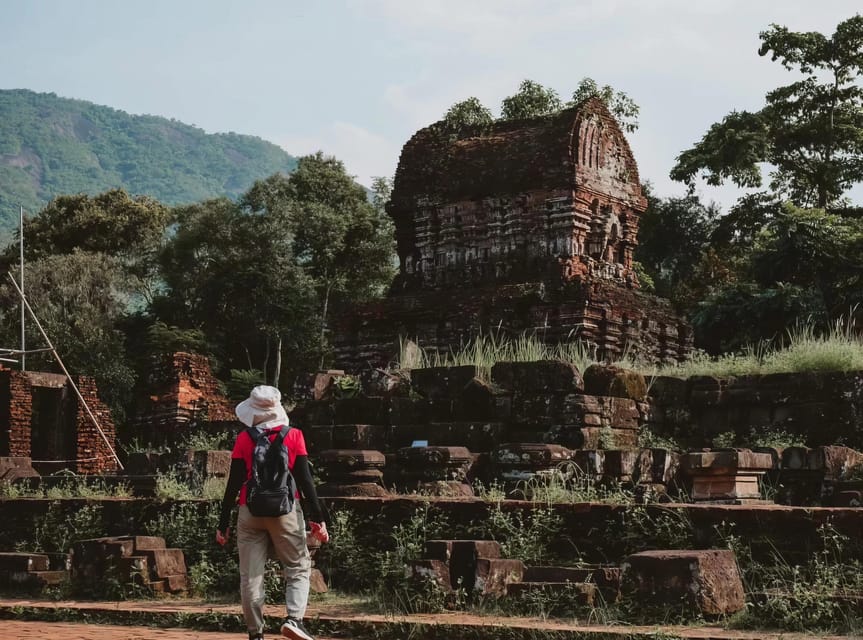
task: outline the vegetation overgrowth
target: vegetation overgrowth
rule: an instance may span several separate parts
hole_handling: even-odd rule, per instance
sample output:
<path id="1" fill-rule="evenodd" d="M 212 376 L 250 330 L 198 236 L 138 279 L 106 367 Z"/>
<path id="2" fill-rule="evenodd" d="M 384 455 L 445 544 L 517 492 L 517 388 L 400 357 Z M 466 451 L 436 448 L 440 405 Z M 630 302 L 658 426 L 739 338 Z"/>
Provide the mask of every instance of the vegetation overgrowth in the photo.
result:
<path id="1" fill-rule="evenodd" d="M 827 330 L 819 330 L 814 323 L 798 323 L 784 337 L 748 346 L 740 351 L 717 356 L 697 351 L 684 362 L 659 365 L 646 362 L 635 353 L 626 351 L 618 358 L 612 359 L 609 363 L 636 371 L 646 376 L 668 376 L 684 378 L 692 376 L 733 376 L 783 373 L 863 370 L 863 331 L 856 325 L 853 312 L 849 319 L 839 319 Z M 470 340 L 459 350 L 447 352 L 421 348 L 411 341 L 401 338 L 400 355 L 396 367 L 406 369 L 429 367 L 472 365 L 477 367 L 479 374 L 489 379 L 492 366 L 498 362 L 529 362 L 543 360 L 558 360 L 572 364 L 582 373 L 591 365 L 604 361 L 599 357 L 597 347 L 581 341 L 553 344 L 545 344 L 538 335 L 525 333 L 514 338 L 500 337 L 493 334 L 481 334 Z"/>

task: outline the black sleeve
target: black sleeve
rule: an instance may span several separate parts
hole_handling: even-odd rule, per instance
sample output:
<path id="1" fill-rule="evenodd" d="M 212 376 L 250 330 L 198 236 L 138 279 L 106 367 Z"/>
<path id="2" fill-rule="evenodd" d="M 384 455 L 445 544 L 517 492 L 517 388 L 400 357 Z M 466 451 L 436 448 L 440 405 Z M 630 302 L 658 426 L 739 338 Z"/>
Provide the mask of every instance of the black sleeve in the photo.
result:
<path id="1" fill-rule="evenodd" d="M 308 510 L 307 519 L 310 521 L 319 523 L 323 521 L 323 516 L 312 477 L 308 461 L 308 457 L 304 455 L 298 455 L 295 459 L 294 466 L 292 470 L 292 474 L 301 494 L 306 502 L 306 509 Z"/>
<path id="2" fill-rule="evenodd" d="M 232 511 L 236 503 L 237 497 L 243 484 L 247 475 L 247 469 L 244 459 L 234 458 L 231 462 L 229 475 L 221 507 L 219 523 L 219 529 L 223 534 L 228 528 Z"/>

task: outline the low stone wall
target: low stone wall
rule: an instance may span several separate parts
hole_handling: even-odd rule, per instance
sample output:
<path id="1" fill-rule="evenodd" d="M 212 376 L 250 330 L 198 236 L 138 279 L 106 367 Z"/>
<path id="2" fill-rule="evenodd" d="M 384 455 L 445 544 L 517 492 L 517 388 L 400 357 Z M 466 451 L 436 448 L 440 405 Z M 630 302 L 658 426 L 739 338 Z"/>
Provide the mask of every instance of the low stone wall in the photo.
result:
<path id="1" fill-rule="evenodd" d="M 529 520 L 534 509 L 550 509 L 560 522 L 560 534 L 554 536 L 558 554 L 576 564 L 580 561 L 602 563 L 617 562 L 626 555 L 651 548 L 678 549 L 722 547 L 721 532 L 730 532 L 743 539 L 759 541 L 752 552 L 762 551 L 767 560 L 775 548 L 787 559 L 804 558 L 819 546 L 819 527 L 828 523 L 837 531 L 855 540 L 863 539 L 863 509 L 852 508 L 790 507 L 771 505 L 702 505 L 680 504 L 638 506 L 590 503 L 539 505 L 530 502 L 509 500 L 494 503 L 472 498 L 437 498 L 400 496 L 371 498 L 328 498 L 323 501 L 330 514 L 346 510 L 352 511 L 363 524 L 361 534 L 380 548 L 393 543 L 391 535 L 395 527 L 407 521 L 420 509 L 431 509 L 435 518 L 442 518 L 452 538 L 474 538 L 485 525 L 497 503 L 505 513 L 520 513 Z M 33 540 L 35 525 L 50 516 L 53 522 L 64 522 L 87 505 L 99 508 L 104 529 L 100 535 L 119 536 L 145 533 L 145 525 L 161 514 L 170 514 L 178 504 L 189 504 L 199 514 L 198 521 L 203 530 L 212 524 L 210 513 L 219 506 L 211 501 L 169 501 L 112 498 L 99 500 L 0 499 L 0 551 L 11 551 L 17 542 L 23 549 Z"/>
<path id="2" fill-rule="evenodd" d="M 710 445 L 713 438 L 722 433 L 733 432 L 740 442 L 752 441 L 752 436 L 771 431 L 782 431 L 796 437 L 809 447 L 838 444 L 863 449 L 863 371 L 846 372 L 808 372 L 720 378 L 702 376 L 683 379 L 661 377 L 654 380 L 650 388 L 650 412 L 645 416 L 647 427 L 656 433 L 675 437 L 683 446 L 697 448 Z"/>

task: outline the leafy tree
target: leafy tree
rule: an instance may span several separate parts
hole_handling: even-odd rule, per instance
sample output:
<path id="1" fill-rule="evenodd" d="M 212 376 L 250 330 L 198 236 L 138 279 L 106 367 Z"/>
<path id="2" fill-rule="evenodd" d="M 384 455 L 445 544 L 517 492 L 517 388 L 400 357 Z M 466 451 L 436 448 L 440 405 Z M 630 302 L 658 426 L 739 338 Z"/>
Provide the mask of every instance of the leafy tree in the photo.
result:
<path id="1" fill-rule="evenodd" d="M 326 332 L 332 303 L 357 302 L 381 293 L 393 276 L 394 239 L 391 222 L 382 209 L 369 202 L 364 189 L 355 183 L 338 160 L 318 154 L 300 158 L 296 171 L 288 178 L 294 234 L 293 249 L 296 263 L 313 284 L 319 300 L 321 359 L 323 365 Z M 386 184 L 377 181 L 377 188 L 385 188 Z"/>
<path id="2" fill-rule="evenodd" d="M 309 348 L 310 323 L 314 315 L 314 297 L 309 281 L 295 263 L 288 219 L 277 213 L 252 213 L 239 204 L 226 199 L 218 199 L 178 209 L 176 233 L 161 253 L 161 262 L 166 291 L 153 302 L 153 315 L 164 323 L 185 329 L 199 329 L 214 346 L 219 357 L 229 365 L 266 371 L 270 380 L 278 384 L 284 357 L 301 368 L 306 363 L 302 358 Z"/>
<path id="3" fill-rule="evenodd" d="M 573 94 L 569 106 L 576 105 L 590 98 L 595 97 L 603 101 L 611 113 L 615 116 L 623 130 L 629 133 L 636 131 L 639 125 L 638 120 L 640 109 L 633 99 L 624 92 L 616 90 L 609 85 L 600 86 L 591 78 L 585 77 L 580 82 Z"/>
<path id="4" fill-rule="evenodd" d="M 153 307 L 155 316 L 167 324 L 202 330 L 229 368 L 259 370 L 277 384 L 287 359 L 295 372 L 321 365 L 326 354 L 326 332 L 333 306 L 358 301 L 380 293 L 393 275 L 393 235 L 390 223 L 382 208 L 389 182 L 378 180 L 377 206 L 369 201 L 365 189 L 353 181 L 340 161 L 318 154 L 300 158 L 296 172 L 288 176 L 276 175 L 255 184 L 237 204 L 222 198 L 179 209 L 177 231 L 161 255 L 167 292 Z"/>
<path id="5" fill-rule="evenodd" d="M 788 329 L 800 318 L 806 318 L 812 325 L 824 327 L 827 320 L 823 302 L 814 290 L 786 283 L 779 283 L 767 288 L 752 282 L 738 282 L 720 288 L 702 303 L 692 317 L 696 344 L 711 353 L 720 353 L 739 350 L 766 340 L 783 339 Z"/>
<path id="6" fill-rule="evenodd" d="M 711 244 L 726 254 L 730 251 L 736 255 L 749 253 L 759 233 L 782 212 L 782 202 L 774 195 L 767 192 L 759 192 L 741 197 L 733 207 L 724 215 L 719 218 L 711 237 Z"/>
<path id="7" fill-rule="evenodd" d="M 709 291 L 692 318 L 700 345 L 711 350 L 727 350 L 764 339 L 783 339 L 786 331 L 802 318 L 823 328 L 829 319 L 848 314 L 863 297 L 863 266 L 858 259 L 863 253 L 863 220 L 829 213 L 819 209 L 802 209 L 788 203 L 775 207 L 763 207 L 764 201 L 755 201 L 756 212 L 737 211 L 744 228 L 754 220 L 765 219 L 756 231 L 740 234 L 751 238 L 739 243 L 732 241 L 723 254 L 725 267 L 736 272 Z M 761 218 L 765 211 L 769 211 L 769 218 Z M 697 274 L 692 281 L 702 279 Z"/>
<path id="8" fill-rule="evenodd" d="M 714 186 L 729 180 L 742 187 L 758 187 L 763 183 L 759 163 L 769 163 L 775 167 L 771 175 L 771 189 L 788 197 L 798 205 L 824 208 L 837 202 L 848 188 L 863 179 L 863 89 L 857 80 L 863 71 L 863 16 L 857 15 L 840 23 L 831 38 L 816 32 L 794 32 L 775 24 L 760 34 L 759 56 L 770 55 L 787 69 L 801 73 L 802 79 L 766 94 L 766 105 L 759 112 L 735 111 L 711 127 L 698 143 L 678 156 L 670 177 L 693 186 L 698 175 Z"/>
<path id="9" fill-rule="evenodd" d="M 36 217 L 24 219 L 25 259 L 29 261 L 81 251 L 112 256 L 128 278 L 124 280 L 127 302 L 132 302 L 132 297 L 141 297 L 145 300 L 151 299 L 158 280 L 156 256 L 170 217 L 168 208 L 152 198 L 141 196 L 132 198 L 122 189 L 115 189 L 93 196 L 82 194 L 56 197 Z M 0 260 L 0 266 L 4 271 L 19 260 L 16 245 L 8 247 Z"/>
<path id="10" fill-rule="evenodd" d="M 464 100 L 453 104 L 446 113 L 443 120 L 445 128 L 448 130 L 458 131 L 464 127 L 481 126 L 486 126 L 493 123 L 494 118 L 490 110 L 481 103 L 477 97 L 471 97 Z"/>
<path id="11" fill-rule="evenodd" d="M 25 258 L 34 259 L 54 255 L 71 253 L 76 250 L 109 254 L 124 258 L 130 258 L 150 249 L 160 242 L 169 218 L 168 208 L 152 198 L 141 196 L 132 198 L 123 189 L 113 189 L 95 196 L 89 196 L 85 194 L 62 196 L 53 199 L 36 217 L 25 220 Z"/>
<path id="12" fill-rule="evenodd" d="M 545 87 L 531 80 L 526 79 L 520 85 L 517 93 L 504 99 L 501 106 L 501 119 L 508 120 L 529 118 L 551 114 L 559 111 L 563 108 L 563 104 L 558 94 L 554 89 Z"/>
<path id="13" fill-rule="evenodd" d="M 658 295 L 669 298 L 688 309 L 712 283 L 709 279 L 701 278 L 696 281 L 695 276 L 703 265 L 704 255 L 710 245 L 720 212 L 717 204 L 705 205 L 695 196 L 662 199 L 655 196 L 649 185 L 644 185 L 649 207 L 641 217 L 637 253 L 638 260 L 654 282 L 655 290 Z"/>
<path id="14" fill-rule="evenodd" d="M 104 254 L 76 250 L 65 254 L 48 256 L 26 263 L 27 298 L 56 349 L 72 373 L 94 376 L 104 397 L 114 411 L 116 419 L 122 417 L 124 403 L 129 400 L 128 392 L 134 381 L 134 371 L 127 363 L 123 334 L 117 326 L 125 311 L 126 279 L 116 258 Z M 17 344 L 20 330 L 17 292 L 5 281 L 0 287 L 0 344 Z M 50 354 L 28 356 L 28 368 L 49 371 L 59 370 Z M 46 347 L 45 342 L 32 321 L 28 319 L 26 337 L 29 348 Z"/>
<path id="15" fill-rule="evenodd" d="M 860 260 L 863 251 L 863 220 L 832 214 L 819 209 L 802 209 L 787 203 L 762 231 L 755 244 L 751 266 L 753 279 L 763 285 L 784 282 L 813 291 L 823 302 L 826 311 L 833 317 L 847 313 L 850 307 L 858 303 L 863 279 L 863 264 Z"/>
<path id="16" fill-rule="evenodd" d="M 378 176 L 373 178 L 372 187 L 372 203 L 375 208 L 381 215 L 385 214 L 385 208 L 391 197 L 394 182 L 392 178 Z"/>

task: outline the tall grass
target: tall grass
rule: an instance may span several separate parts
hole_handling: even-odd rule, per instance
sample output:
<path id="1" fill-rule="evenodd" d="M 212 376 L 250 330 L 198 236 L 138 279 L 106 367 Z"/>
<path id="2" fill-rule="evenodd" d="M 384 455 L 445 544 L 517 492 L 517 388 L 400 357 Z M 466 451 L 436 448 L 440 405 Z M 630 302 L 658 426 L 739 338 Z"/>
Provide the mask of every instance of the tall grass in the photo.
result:
<path id="1" fill-rule="evenodd" d="M 719 377 L 781 373 L 863 370 L 863 334 L 852 319 L 839 318 L 826 332 L 818 332 L 812 323 L 800 323 L 787 332 L 784 341 L 767 341 L 748 347 L 741 352 L 712 358 L 702 353 L 695 354 L 687 361 L 679 364 L 640 368 L 641 372 L 650 375 L 664 375 L 684 378 L 699 375 L 706 375 Z"/>
<path id="2" fill-rule="evenodd" d="M 810 322 L 799 323 L 781 340 L 765 341 L 748 347 L 740 352 L 713 357 L 696 350 L 686 362 L 660 365 L 650 364 L 628 349 L 613 364 L 640 372 L 646 376 L 670 376 L 684 378 L 701 375 L 722 377 L 778 373 L 863 370 L 863 333 L 855 323 L 851 314 L 848 319 L 840 318 L 826 331 L 821 332 Z M 501 337 L 491 334 L 480 334 L 455 351 L 441 352 L 432 348 L 423 348 L 409 340 L 401 339 L 398 367 L 404 369 L 467 365 L 477 366 L 480 376 L 488 378 L 493 365 L 498 362 L 528 362 L 542 360 L 558 360 L 573 364 L 580 371 L 599 361 L 596 345 L 577 340 L 552 345 L 543 343 L 537 336 L 526 333 L 513 338 Z"/>
<path id="3" fill-rule="evenodd" d="M 514 338 L 499 337 L 492 334 L 481 334 L 471 339 L 458 350 L 446 352 L 442 352 L 432 348 L 422 348 L 410 340 L 400 339 L 399 368 L 408 369 L 431 367 L 447 367 L 467 365 L 476 366 L 481 377 L 489 378 L 493 364 L 500 362 L 530 362 L 544 360 L 559 360 L 573 364 L 581 371 L 597 361 L 596 348 L 582 341 L 575 341 L 553 345 L 546 344 L 533 335 L 524 333 Z"/>

